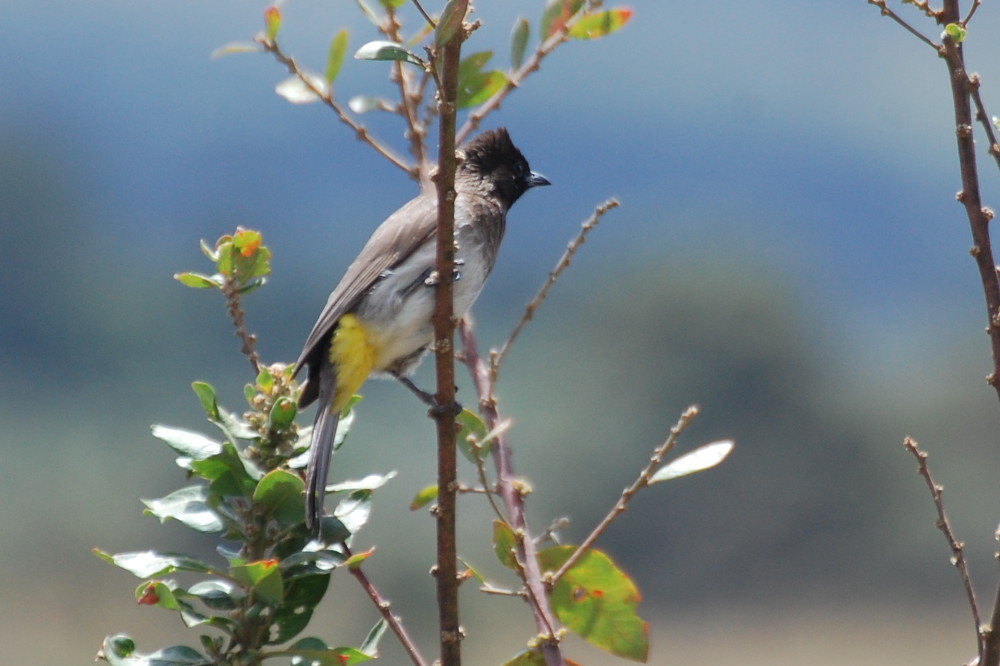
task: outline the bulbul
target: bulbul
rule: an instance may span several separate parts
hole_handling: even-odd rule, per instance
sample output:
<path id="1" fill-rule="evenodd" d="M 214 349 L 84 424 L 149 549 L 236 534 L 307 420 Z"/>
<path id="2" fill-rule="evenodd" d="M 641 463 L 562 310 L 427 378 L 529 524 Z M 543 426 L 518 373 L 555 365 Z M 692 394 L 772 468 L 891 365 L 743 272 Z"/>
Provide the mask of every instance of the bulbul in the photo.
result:
<path id="1" fill-rule="evenodd" d="M 311 455 L 307 470 L 306 519 L 311 530 L 319 531 L 333 442 L 340 413 L 371 374 L 395 377 L 414 388 L 404 377 L 414 370 L 434 339 L 432 316 L 435 305 L 437 197 L 433 191 L 420 194 L 388 217 L 373 234 L 328 299 L 305 344 L 294 369 L 296 375 L 307 366 L 309 377 L 298 402 L 301 409 L 318 400 L 311 442 Z M 533 171 L 504 128 L 481 133 L 463 148 L 464 158 L 456 172 L 455 231 L 456 253 L 453 292 L 455 317 L 463 316 L 478 296 L 495 263 L 504 234 L 508 209 L 530 188 L 551 183 Z"/>

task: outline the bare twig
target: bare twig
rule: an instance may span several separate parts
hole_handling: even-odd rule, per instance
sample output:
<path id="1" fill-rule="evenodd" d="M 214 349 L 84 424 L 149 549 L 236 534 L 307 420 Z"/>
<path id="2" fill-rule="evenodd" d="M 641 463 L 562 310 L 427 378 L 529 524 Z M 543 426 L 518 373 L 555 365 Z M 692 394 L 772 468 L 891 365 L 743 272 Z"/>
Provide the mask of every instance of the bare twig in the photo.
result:
<path id="1" fill-rule="evenodd" d="M 883 16 L 889 17 L 909 32 L 922 41 L 936 50 L 938 50 L 942 47 L 926 36 L 911 25 L 887 6 L 885 0 L 868 0 L 869 4 L 879 7 Z M 932 12 L 928 14 L 937 18 L 937 14 L 927 8 L 925 2 L 922 8 L 918 3 L 912 3 L 923 9 L 925 13 Z"/>
<path id="2" fill-rule="evenodd" d="M 545 283 L 536 295 L 527 305 L 524 313 L 509 336 L 491 360 L 492 370 L 494 374 L 494 381 L 503 362 L 511 346 L 527 323 L 533 318 L 535 312 L 547 296 L 549 291 L 566 268 L 570 265 L 572 258 L 580 247 L 585 242 L 590 231 L 597 226 L 604 214 L 610 210 L 620 205 L 616 199 L 612 198 L 597 207 L 592 215 L 582 224 L 579 234 L 570 242 Z"/>
<path id="3" fill-rule="evenodd" d="M 978 9 L 981 4 L 981 0 L 973 0 L 973 3 L 968 13 L 962 23 L 963 26 L 967 26 Z"/>
<path id="4" fill-rule="evenodd" d="M 406 631 L 399 618 L 391 612 L 391 603 L 383 597 L 364 572 L 361 566 L 349 567 L 349 570 L 370 598 L 389 627 L 397 637 L 412 662 L 416 666 L 427 666 L 418 649 Z M 347 558 L 351 558 L 351 552 L 346 543 L 340 543 Z"/>
<path id="5" fill-rule="evenodd" d="M 256 36 L 255 41 L 280 62 L 328 107 L 336 113 L 340 121 L 349 126 L 354 132 L 357 139 L 369 145 L 394 165 L 404 171 L 414 179 L 419 179 L 419 170 L 417 166 L 408 164 L 405 159 L 399 156 L 391 149 L 379 142 L 369 134 L 367 128 L 353 120 L 333 97 L 329 90 L 318 88 L 299 66 L 293 57 L 289 56 L 283 52 L 275 40 L 262 36 Z"/>
<path id="6" fill-rule="evenodd" d="M 671 429 L 668 438 L 656 448 L 647 465 L 632 484 L 624 490 L 612 509 L 605 517 L 583 541 L 563 564 L 558 571 L 547 580 L 547 584 L 550 588 L 571 569 L 619 515 L 627 510 L 628 504 L 636 493 L 642 488 L 647 486 L 650 478 L 662 461 L 663 457 L 674 447 L 679 436 L 698 414 L 698 408 L 692 405 L 684 411 L 677 422 Z"/>
<path id="7" fill-rule="evenodd" d="M 964 543 L 956 538 L 944 508 L 942 497 L 943 488 L 933 481 L 927 461 L 928 455 L 919 449 L 917 442 L 908 437 L 904 441 L 904 448 L 914 456 L 918 463 L 918 473 L 925 481 L 931 493 L 937 512 L 938 518 L 935 524 L 945 536 L 952 554 L 952 563 L 959 571 L 965 588 L 967 599 L 974 619 L 981 664 L 983 655 L 983 643 L 980 631 L 980 614 L 967 563 L 964 554 Z"/>
<path id="8" fill-rule="evenodd" d="M 228 312 L 236 329 L 235 334 L 242 342 L 241 352 L 248 358 L 252 366 L 255 376 L 259 375 L 261 368 L 260 357 L 256 350 L 256 336 L 250 333 L 246 328 L 239 290 L 239 286 L 232 275 L 227 275 L 221 290 L 226 299 Z"/>
<path id="9" fill-rule="evenodd" d="M 504 86 L 489 99 L 469 114 L 465 122 L 458 133 L 458 142 L 463 143 L 473 131 L 474 132 L 485 117 L 500 107 L 505 98 L 524 81 L 527 76 L 539 69 L 544 58 L 562 44 L 570 39 L 569 32 L 573 25 L 584 16 L 585 12 L 581 11 L 572 19 L 563 24 L 557 31 L 542 42 L 528 60 L 524 62 L 518 70 L 509 74 L 508 79 Z M 592 3 L 592 10 L 601 3 Z"/>

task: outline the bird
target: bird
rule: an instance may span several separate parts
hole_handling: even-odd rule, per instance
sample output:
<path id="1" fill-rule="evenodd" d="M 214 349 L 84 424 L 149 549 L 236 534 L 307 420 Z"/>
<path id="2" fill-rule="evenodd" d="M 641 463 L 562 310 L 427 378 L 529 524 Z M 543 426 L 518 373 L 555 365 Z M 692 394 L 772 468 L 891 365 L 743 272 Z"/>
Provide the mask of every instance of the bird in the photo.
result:
<path id="1" fill-rule="evenodd" d="M 294 366 L 293 377 L 307 368 L 307 380 L 298 400 L 300 410 L 317 402 L 306 475 L 306 525 L 313 534 L 319 535 L 331 456 L 339 415 L 369 376 L 396 378 L 427 401 L 433 399 L 408 380 L 435 338 L 432 318 L 437 283 L 436 260 L 437 196 L 435 190 L 425 190 L 385 219 L 369 239 L 328 298 Z M 533 171 L 504 126 L 480 133 L 460 149 L 460 162 L 455 175 L 455 272 L 453 276 L 454 317 L 461 318 L 477 298 L 495 264 L 511 206 L 529 189 L 551 184 L 544 176 Z"/>

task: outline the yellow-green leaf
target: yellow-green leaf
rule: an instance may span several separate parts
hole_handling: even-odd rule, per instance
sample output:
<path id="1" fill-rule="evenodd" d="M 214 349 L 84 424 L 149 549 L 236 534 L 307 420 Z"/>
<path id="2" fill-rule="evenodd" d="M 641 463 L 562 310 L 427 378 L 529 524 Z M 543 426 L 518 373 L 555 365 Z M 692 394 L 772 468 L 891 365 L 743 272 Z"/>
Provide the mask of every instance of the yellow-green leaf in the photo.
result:
<path id="1" fill-rule="evenodd" d="M 554 586 L 551 599 L 553 609 L 561 622 L 590 643 L 617 656 L 641 662 L 646 661 L 648 654 L 648 624 L 637 616 L 636 609 L 641 597 L 634 583 L 601 551 L 590 548 Z M 573 546 L 558 546 L 543 550 L 537 555 L 543 571 L 556 572 L 577 549 Z"/>
<path id="2" fill-rule="evenodd" d="M 603 37 L 619 30 L 627 24 L 633 13 L 631 9 L 623 8 L 614 8 L 587 15 L 572 25 L 569 31 L 570 36 L 577 39 L 594 39 Z"/>
<path id="3" fill-rule="evenodd" d="M 438 493 L 438 485 L 430 485 L 420 490 L 413 499 L 409 507 L 411 511 L 419 509 L 426 505 L 437 497 Z"/>
<path id="4" fill-rule="evenodd" d="M 511 38 L 511 64 L 513 69 L 516 70 L 520 68 L 522 64 L 530 36 L 530 22 L 525 18 L 522 17 L 517 20 L 512 31 Z"/>
<path id="5" fill-rule="evenodd" d="M 325 77 L 329 85 L 332 84 L 338 75 L 343 63 L 347 49 L 348 41 L 348 30 L 341 30 L 333 39 L 331 43 L 325 73 Z"/>

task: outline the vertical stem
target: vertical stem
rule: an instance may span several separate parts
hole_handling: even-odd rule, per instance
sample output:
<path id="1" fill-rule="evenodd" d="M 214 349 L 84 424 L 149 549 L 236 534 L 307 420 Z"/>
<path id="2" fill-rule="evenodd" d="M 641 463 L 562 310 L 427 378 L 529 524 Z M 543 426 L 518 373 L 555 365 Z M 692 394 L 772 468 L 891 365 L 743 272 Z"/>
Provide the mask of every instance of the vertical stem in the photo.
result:
<path id="1" fill-rule="evenodd" d="M 438 199 L 437 242 L 436 268 L 438 280 L 433 320 L 435 333 L 435 358 L 437 377 L 436 409 L 432 410 L 437 425 L 438 453 L 437 565 L 436 574 L 441 666 L 461 666 L 461 633 L 459 614 L 456 527 L 457 460 L 456 452 L 454 340 L 453 286 L 455 247 L 454 233 L 456 155 L 456 98 L 461 46 L 464 33 L 460 26 L 445 43 L 439 45 L 431 66 L 438 67 L 439 77 L 438 101 L 440 120 L 438 170 L 434 177 Z M 468 0 L 456 3 L 455 12 L 463 18 L 467 10 Z"/>
<path id="2" fill-rule="evenodd" d="M 983 209 L 976 161 L 970 83 L 961 46 L 949 37 L 945 37 L 943 56 L 948 66 L 953 99 L 957 144 L 962 182 L 962 189 L 958 198 L 964 206 L 970 223 L 974 244 L 971 252 L 976 262 L 984 289 L 988 318 L 987 331 L 990 337 L 993 362 L 993 370 L 988 379 L 1000 398 L 1000 283 L 991 245 L 989 222 L 992 216 Z M 959 22 L 961 16 L 958 0 L 944 0 L 941 21 L 946 24 Z"/>

